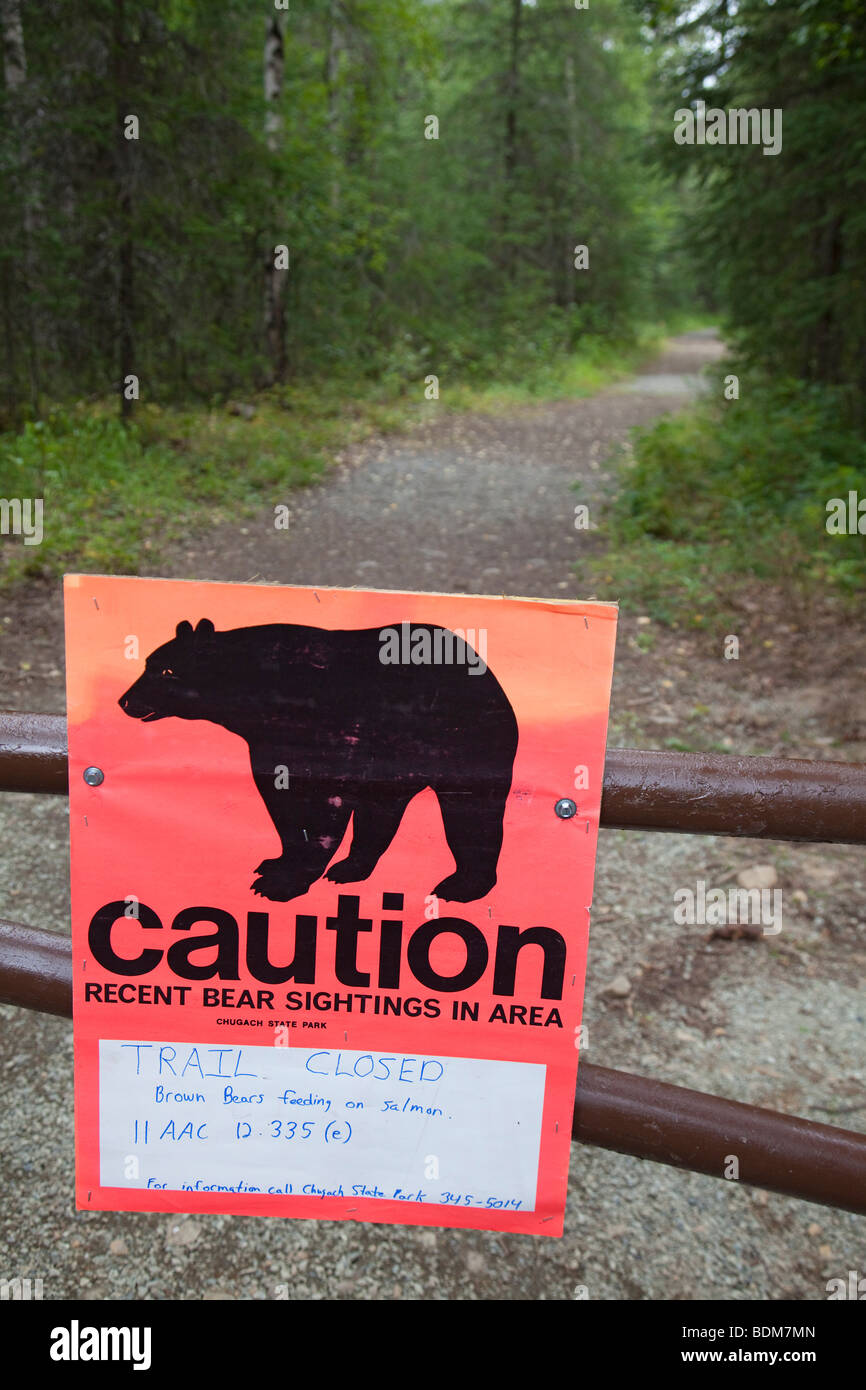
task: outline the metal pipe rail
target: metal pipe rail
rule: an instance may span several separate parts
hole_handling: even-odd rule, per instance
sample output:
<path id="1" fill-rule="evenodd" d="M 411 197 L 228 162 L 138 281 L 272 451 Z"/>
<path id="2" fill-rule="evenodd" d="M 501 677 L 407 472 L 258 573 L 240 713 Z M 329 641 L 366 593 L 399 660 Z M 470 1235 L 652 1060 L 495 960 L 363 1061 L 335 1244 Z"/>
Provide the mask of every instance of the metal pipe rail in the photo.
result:
<path id="1" fill-rule="evenodd" d="M 731 1155 L 738 1157 L 739 1182 L 866 1215 L 866 1136 L 580 1061 L 572 1131 L 573 1140 L 723 1179 Z M 66 1017 L 72 1014 L 72 959 L 70 939 L 48 931 L 0 920 L 0 1001 Z"/>
<path id="2" fill-rule="evenodd" d="M 866 844 L 866 767 L 858 764 L 709 754 L 607 749 L 601 809 L 602 827 L 791 840 Z M 64 794 L 68 791 L 66 725 L 65 716 L 0 713 L 0 791 L 25 791 Z"/>
<path id="3" fill-rule="evenodd" d="M 576 1093 L 572 1137 L 578 1141 L 721 1178 L 732 1153 L 739 1161 L 739 1182 L 866 1215 L 866 1136 L 581 1062 Z M 607 750 L 601 811 L 602 827 L 824 842 L 866 843 L 866 767 L 842 763 L 612 749 Z M 71 942 L 58 934 L 0 920 L 0 1001 L 67 1017 L 73 1011 Z M 66 725 L 64 716 L 0 713 L 0 790 L 64 794 L 68 791 Z"/>

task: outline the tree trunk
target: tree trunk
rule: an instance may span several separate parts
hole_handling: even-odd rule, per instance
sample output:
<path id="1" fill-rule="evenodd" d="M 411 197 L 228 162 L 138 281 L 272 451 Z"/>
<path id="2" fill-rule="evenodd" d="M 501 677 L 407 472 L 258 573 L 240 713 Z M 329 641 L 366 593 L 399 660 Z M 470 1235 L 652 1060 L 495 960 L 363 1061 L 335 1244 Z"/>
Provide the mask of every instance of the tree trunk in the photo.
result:
<path id="1" fill-rule="evenodd" d="M 24 44 L 23 28 L 18 0 L 0 0 L 0 26 L 2 30 L 4 61 L 4 78 L 7 91 L 15 95 L 26 82 L 27 68 Z"/>
<path id="2" fill-rule="evenodd" d="M 569 51 L 565 59 L 565 85 L 569 158 L 568 165 L 568 197 L 564 202 L 571 223 L 567 230 L 565 246 L 559 253 L 559 265 L 564 259 L 566 282 L 564 304 L 574 305 L 578 298 L 578 277 L 580 273 L 574 266 L 573 246 L 584 241 L 579 223 L 580 215 L 577 193 L 580 182 L 579 168 L 580 164 L 579 123 L 573 55 Z"/>
<path id="3" fill-rule="evenodd" d="M 125 119 L 130 113 L 128 83 L 128 54 L 125 19 L 125 0 L 114 0 L 113 17 L 113 54 L 115 109 L 115 172 L 118 202 L 118 260 L 117 299 L 119 398 L 121 419 L 126 423 L 132 418 L 135 400 L 127 391 L 127 379 L 134 374 L 134 244 L 132 224 L 131 157 L 131 142 L 126 139 L 124 131 Z"/>
<path id="4" fill-rule="evenodd" d="M 522 0 L 511 0 L 511 9 L 509 29 L 509 65 L 506 81 L 503 213 L 504 261 L 509 274 L 513 269 L 515 256 L 514 249 L 507 244 L 512 222 L 512 203 L 517 162 L 518 118 L 517 112 L 519 95 L 520 32 L 522 15 Z"/>
<path id="5" fill-rule="evenodd" d="M 264 294 L 264 333 L 272 380 L 278 382 L 284 380 L 286 363 L 286 341 L 284 301 L 286 270 L 278 268 L 275 262 L 274 244 L 283 244 L 281 237 L 266 248 Z M 271 154 L 276 154 L 279 150 L 282 121 L 278 106 L 282 90 L 284 70 L 284 48 L 282 31 L 278 17 L 274 13 L 267 21 L 263 60 L 264 97 L 266 104 L 264 128 L 267 147 Z"/>
<path id="6" fill-rule="evenodd" d="M 38 279 L 35 258 L 34 236 L 38 219 L 39 200 L 31 158 L 32 143 L 25 106 L 27 78 L 27 62 L 19 0 L 0 0 L 0 29 L 2 33 L 4 81 L 9 100 L 10 122 L 18 143 L 18 172 L 15 181 L 19 189 L 21 212 L 22 249 L 20 283 L 24 304 L 23 316 L 27 340 L 26 353 L 31 403 L 35 412 L 39 413 L 40 378 L 33 291 Z M 14 347 L 7 343 L 7 360 L 14 361 Z M 7 311 L 9 306 L 8 281 L 6 295 Z"/>
<path id="7" fill-rule="evenodd" d="M 337 91 L 337 81 L 339 66 L 339 53 L 341 45 L 340 33 L 337 21 L 338 0 L 330 0 L 328 15 L 328 32 L 325 71 L 325 79 L 327 95 L 329 149 L 332 169 L 330 195 L 331 208 L 336 212 L 340 201 L 338 112 Z"/>
<path id="8" fill-rule="evenodd" d="M 517 105 L 519 93 L 519 49 L 522 12 L 522 0 L 511 0 L 511 13 L 509 37 L 509 69 L 507 79 L 505 146 L 505 176 L 506 186 L 510 188 L 516 167 L 517 157 L 516 151 L 517 139 Z"/>
<path id="9" fill-rule="evenodd" d="M 818 323 L 815 334 L 815 371 L 817 380 L 823 384 L 836 384 L 838 380 L 838 366 L 840 338 L 836 328 L 836 281 L 842 266 L 843 247 L 842 242 L 842 217 L 837 215 L 826 230 L 824 237 L 824 252 L 822 258 L 822 270 L 824 278 L 829 282 L 824 292 L 826 307 Z"/>

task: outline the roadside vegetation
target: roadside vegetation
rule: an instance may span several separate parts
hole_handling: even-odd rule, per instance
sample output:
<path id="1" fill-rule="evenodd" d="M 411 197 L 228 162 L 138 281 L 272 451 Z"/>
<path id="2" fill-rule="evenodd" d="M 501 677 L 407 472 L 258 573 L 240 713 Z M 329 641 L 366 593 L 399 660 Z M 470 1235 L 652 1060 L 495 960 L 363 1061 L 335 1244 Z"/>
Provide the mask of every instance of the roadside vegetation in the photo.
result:
<path id="1" fill-rule="evenodd" d="M 866 586 L 866 536 L 832 529 L 839 506 L 826 508 L 833 499 L 843 505 L 847 528 L 850 493 L 866 495 L 866 439 L 847 423 L 842 394 L 826 387 L 750 377 L 744 399 L 726 401 L 721 378 L 706 401 L 634 433 L 631 448 L 620 457 L 618 494 L 603 518 L 599 535 L 606 549 L 593 567 L 600 589 L 614 581 L 624 606 L 671 625 L 704 626 L 710 616 L 732 612 L 731 601 L 760 581 L 781 587 L 806 599 L 811 590 L 833 595 L 845 604 L 856 604 Z"/>
<path id="2" fill-rule="evenodd" d="M 622 343 L 588 337 L 576 353 L 547 356 L 531 349 L 500 365 L 500 377 L 470 376 L 440 382 L 440 399 L 425 400 L 424 378 L 411 379 L 393 370 L 385 377 L 316 378 L 202 406 L 140 404 L 132 421 L 122 423 L 111 400 L 50 407 L 43 416 L 0 436 L 0 473 L 5 497 L 43 499 L 43 539 L 37 547 L 18 539 L 0 550 L 0 588 L 30 576 L 52 577 L 74 567 L 109 573 L 137 573 L 143 556 L 156 561 L 163 545 L 209 523 L 256 514 L 266 497 L 291 506 L 291 493 L 320 479 L 334 458 L 365 437 L 410 428 L 440 410 L 495 411 L 536 400 L 586 395 L 624 376 L 656 349 L 661 327 L 647 326 Z"/>

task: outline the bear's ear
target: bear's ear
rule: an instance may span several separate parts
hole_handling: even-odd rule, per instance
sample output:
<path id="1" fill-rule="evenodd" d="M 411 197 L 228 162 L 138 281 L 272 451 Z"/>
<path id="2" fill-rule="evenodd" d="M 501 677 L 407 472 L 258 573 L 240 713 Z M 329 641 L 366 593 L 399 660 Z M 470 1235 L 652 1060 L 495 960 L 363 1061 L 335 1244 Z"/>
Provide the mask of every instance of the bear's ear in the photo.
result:
<path id="1" fill-rule="evenodd" d="M 216 631 L 213 622 L 208 619 L 204 618 L 200 620 L 195 629 L 195 635 L 200 637 L 213 635 Z"/>
<path id="2" fill-rule="evenodd" d="M 193 631 L 191 623 L 187 620 L 183 620 L 176 626 L 176 638 L 184 638 L 192 635 Z"/>

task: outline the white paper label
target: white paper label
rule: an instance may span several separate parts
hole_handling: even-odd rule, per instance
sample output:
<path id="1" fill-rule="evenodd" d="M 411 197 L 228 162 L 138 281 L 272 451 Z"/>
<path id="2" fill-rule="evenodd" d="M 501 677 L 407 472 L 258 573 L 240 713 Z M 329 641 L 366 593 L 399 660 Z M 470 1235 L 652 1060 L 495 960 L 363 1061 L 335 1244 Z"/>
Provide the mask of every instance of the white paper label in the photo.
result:
<path id="1" fill-rule="evenodd" d="M 520 1211 L 534 1211 L 546 1067 L 533 1063 L 317 1049 L 109 1040 L 100 1040 L 100 1155 L 102 1184 L 110 1187 L 375 1198 Z"/>

